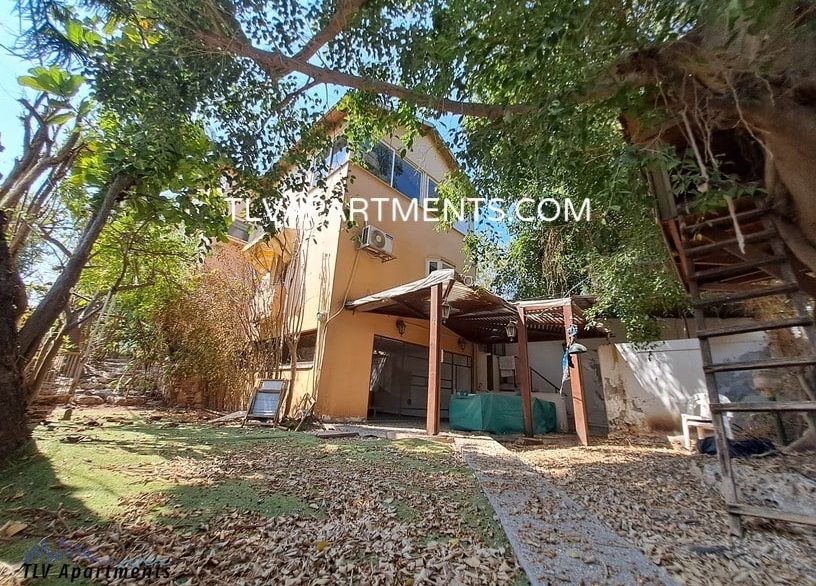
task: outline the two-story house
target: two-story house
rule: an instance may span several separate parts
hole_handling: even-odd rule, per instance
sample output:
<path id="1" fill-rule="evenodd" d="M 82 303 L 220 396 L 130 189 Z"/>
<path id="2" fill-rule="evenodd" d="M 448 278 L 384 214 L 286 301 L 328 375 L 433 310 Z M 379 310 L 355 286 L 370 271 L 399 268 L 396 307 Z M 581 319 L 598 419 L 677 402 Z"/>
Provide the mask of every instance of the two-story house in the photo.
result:
<path id="1" fill-rule="evenodd" d="M 326 156 L 330 164 L 324 187 L 315 186 L 303 196 L 314 201 L 326 200 L 338 184 L 343 182 L 345 206 L 358 210 L 367 208 L 368 218 L 349 227 L 339 202 L 330 214 L 309 218 L 309 205 L 292 204 L 293 222 L 272 239 L 250 239 L 237 224 L 230 231 L 262 270 L 269 271 L 270 282 L 283 278 L 262 302 L 272 324 L 286 324 L 285 331 L 300 333 L 296 351 L 285 353 L 281 375 L 290 381 L 284 408 L 292 415 L 301 407 L 311 407 L 317 417 L 330 420 L 362 420 L 372 416 L 425 417 L 428 433 L 436 433 L 455 391 L 522 391 L 518 411 L 523 411 L 525 432 L 533 433 L 532 395 L 537 389 L 549 393 L 547 400 L 563 405 L 562 424 L 573 419 L 583 442 L 587 434 L 587 413 L 577 356 L 569 361 L 573 399 L 570 406 L 558 392 L 558 380 L 551 382 L 529 367 L 527 341 L 550 341 L 556 344 L 551 362 L 561 364 L 561 343 L 571 344 L 577 334 L 568 334 L 574 324 L 581 336 L 606 335 L 602 329 L 587 327 L 581 311 L 591 302 L 583 297 L 513 303 L 474 286 L 462 274 L 465 264 L 463 245 L 465 224 L 441 231 L 432 214 L 410 214 L 405 211 L 429 209 L 438 186 L 455 167 L 454 158 L 434 129 L 426 125 L 408 149 L 397 134 L 385 137 L 361 157 L 351 157 L 340 139 Z M 338 138 L 342 135 L 345 114 L 334 109 L 323 120 Z M 280 327 L 267 332 L 260 335 L 285 339 Z M 501 385 L 501 373 L 511 372 L 508 389 Z M 506 355 L 511 343 L 517 343 L 518 356 Z"/>
<path id="2" fill-rule="evenodd" d="M 270 241 L 249 242 L 245 247 L 250 254 L 266 259 L 262 264 L 273 270 L 277 261 L 290 262 L 293 241 L 302 238 L 302 299 L 285 311 L 278 305 L 277 318 L 292 319 L 283 313 L 298 312 L 299 341 L 294 361 L 294 380 L 290 381 L 288 408 L 292 411 L 306 394 L 316 398 L 315 415 L 334 420 L 364 419 L 371 414 L 425 416 L 428 368 L 428 320 L 404 318 L 346 310 L 345 305 L 350 301 L 424 277 L 438 269 L 464 270 L 463 241 L 466 224 L 440 231 L 435 222 L 424 221 L 421 212 L 427 199 L 435 197 L 436 187 L 456 165 L 443 140 L 427 125 L 408 150 L 398 136 L 386 136 L 356 164 L 340 140 L 328 156 L 330 163 L 327 192 L 338 182 L 346 181 L 345 202 L 355 200 L 358 211 L 369 200 L 368 225 L 356 214 L 357 225 L 349 229 L 339 207 L 329 214 L 326 227 L 285 231 L 284 235 Z M 451 391 L 473 389 L 474 345 L 447 329 L 442 332 L 442 403 L 443 417 Z M 390 210 L 391 200 L 401 203 L 406 213 L 414 199 L 421 213 L 406 220 Z M 342 133 L 344 114 L 334 109 L 323 119 L 338 135 Z M 366 225 L 388 236 L 387 252 L 367 241 L 381 236 L 367 233 Z M 229 233 L 238 241 L 247 240 L 248 233 L 235 224 Z M 322 197 L 319 188 L 314 187 L 312 197 Z M 282 375 L 289 377 L 288 366 Z"/>

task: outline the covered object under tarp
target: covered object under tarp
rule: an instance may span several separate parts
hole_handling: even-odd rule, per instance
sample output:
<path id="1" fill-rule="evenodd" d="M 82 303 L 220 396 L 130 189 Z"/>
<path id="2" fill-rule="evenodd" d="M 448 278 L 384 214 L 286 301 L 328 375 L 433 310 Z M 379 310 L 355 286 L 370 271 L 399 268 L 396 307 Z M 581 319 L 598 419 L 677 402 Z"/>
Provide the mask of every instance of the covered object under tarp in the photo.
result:
<path id="1" fill-rule="evenodd" d="M 495 393 L 478 393 L 476 394 L 457 394 L 451 397 L 449 409 L 449 422 L 451 430 L 482 431 L 499 434 L 523 433 L 522 400 L 520 394 Z M 555 432 L 557 428 L 555 404 L 533 397 L 532 409 L 533 419 L 533 433 L 540 434 Z"/>

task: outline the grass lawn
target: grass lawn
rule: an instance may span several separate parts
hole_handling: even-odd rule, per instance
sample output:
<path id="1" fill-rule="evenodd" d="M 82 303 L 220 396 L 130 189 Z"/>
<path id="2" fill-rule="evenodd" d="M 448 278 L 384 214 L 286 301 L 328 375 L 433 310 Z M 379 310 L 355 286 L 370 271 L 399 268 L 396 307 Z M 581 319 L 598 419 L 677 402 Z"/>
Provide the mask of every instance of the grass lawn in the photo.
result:
<path id="1" fill-rule="evenodd" d="M 73 583 L 105 583 L 105 568 L 142 564 L 155 572 L 149 579 L 154 584 L 303 583 L 417 584 L 438 581 L 458 583 L 525 583 L 505 539 L 471 472 L 455 458 L 448 444 L 419 440 L 351 439 L 324 441 L 307 434 L 179 422 L 167 413 L 160 421 L 149 420 L 148 413 L 107 409 L 76 411 L 71 421 L 36 427 L 31 447 L 0 470 L 0 528 L 0 561 L 17 570 L 26 558 L 35 563 L 52 562 L 50 577 L 30 581 L 37 584 L 72 583 L 58 572 L 100 572 L 76 577 Z"/>

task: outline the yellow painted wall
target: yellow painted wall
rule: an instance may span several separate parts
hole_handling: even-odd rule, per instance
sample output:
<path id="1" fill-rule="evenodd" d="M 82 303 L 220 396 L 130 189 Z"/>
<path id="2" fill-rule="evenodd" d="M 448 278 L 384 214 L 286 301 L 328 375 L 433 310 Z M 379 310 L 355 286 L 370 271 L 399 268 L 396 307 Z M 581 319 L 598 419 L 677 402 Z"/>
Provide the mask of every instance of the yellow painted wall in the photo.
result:
<path id="1" fill-rule="evenodd" d="M 433 257 L 444 258 L 462 272 L 465 260 L 462 249 L 463 235 L 455 230 L 437 231 L 435 223 L 394 221 L 389 216 L 372 223 L 394 237 L 394 259 L 385 263 L 366 252 L 356 250 L 362 224 L 350 230 L 342 227 L 342 218 L 339 213 L 332 216 L 329 227 L 315 234 L 316 241 L 310 245 L 306 273 L 306 301 L 304 305 L 303 331 L 318 330 L 318 348 L 314 367 L 298 369 L 292 389 L 292 406 L 296 405 L 301 397 L 317 388 L 316 414 L 327 419 L 363 419 L 367 414 L 372 353 L 374 336 L 379 335 L 427 346 L 429 333 L 427 320 L 404 319 L 408 328 L 401 338 L 396 327 L 396 317 L 365 313 L 353 313 L 343 308 L 344 302 L 425 277 L 426 259 Z M 400 198 L 407 204 L 410 200 L 370 173 L 351 163 L 334 172 L 333 178 L 338 179 L 346 173 L 351 174 L 346 197 L 371 198 Z M 430 137 L 417 137 L 406 158 L 439 182 L 451 168 Z M 468 343 L 463 351 L 458 344 L 458 335 L 443 329 L 442 350 L 473 355 L 473 346 Z M 384 141 L 401 148 L 398 139 L 390 138 Z M 331 319 L 320 322 L 317 316 L 321 311 Z M 327 303 L 329 290 L 331 302 Z"/>

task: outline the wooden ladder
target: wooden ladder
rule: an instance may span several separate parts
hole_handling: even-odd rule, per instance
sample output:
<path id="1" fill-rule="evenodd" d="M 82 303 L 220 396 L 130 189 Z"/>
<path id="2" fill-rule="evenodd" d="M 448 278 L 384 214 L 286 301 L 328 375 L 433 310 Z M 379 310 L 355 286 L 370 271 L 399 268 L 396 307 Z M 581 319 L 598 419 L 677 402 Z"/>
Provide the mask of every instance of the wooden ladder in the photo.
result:
<path id="1" fill-rule="evenodd" d="M 793 367 L 808 367 L 816 364 L 816 353 L 802 356 L 723 363 L 713 361 L 710 342 L 712 338 L 744 333 L 800 327 L 812 347 L 816 341 L 816 328 L 806 295 L 801 291 L 786 248 L 765 208 L 757 208 L 732 215 L 727 215 L 686 225 L 687 217 L 678 217 L 682 245 L 681 252 L 686 270 L 708 394 L 721 477 L 721 490 L 726 506 L 730 530 L 735 535 L 742 535 L 741 516 L 758 517 L 816 525 L 816 516 L 781 510 L 772 507 L 751 505 L 740 502 L 724 425 L 724 414 L 731 412 L 804 412 L 813 422 L 816 409 L 816 392 L 803 384 L 809 400 L 793 402 L 743 402 L 721 403 L 716 374 L 724 372 Z M 796 317 L 767 322 L 755 322 L 724 327 L 707 328 L 705 312 L 707 308 L 778 295 L 786 296 L 795 312 Z M 748 221 L 761 222 L 762 230 L 745 235 L 742 242 L 754 244 L 767 244 L 770 253 L 741 262 L 714 268 L 697 269 L 694 261 L 702 255 L 726 247 L 739 245 L 735 223 Z M 764 266 L 773 266 L 778 269 L 781 282 L 769 285 L 760 285 L 750 289 L 711 296 L 701 296 L 701 290 L 726 278 L 749 274 Z M 709 229 L 715 228 L 722 238 L 710 243 L 695 245 L 689 237 L 702 227 Z"/>

